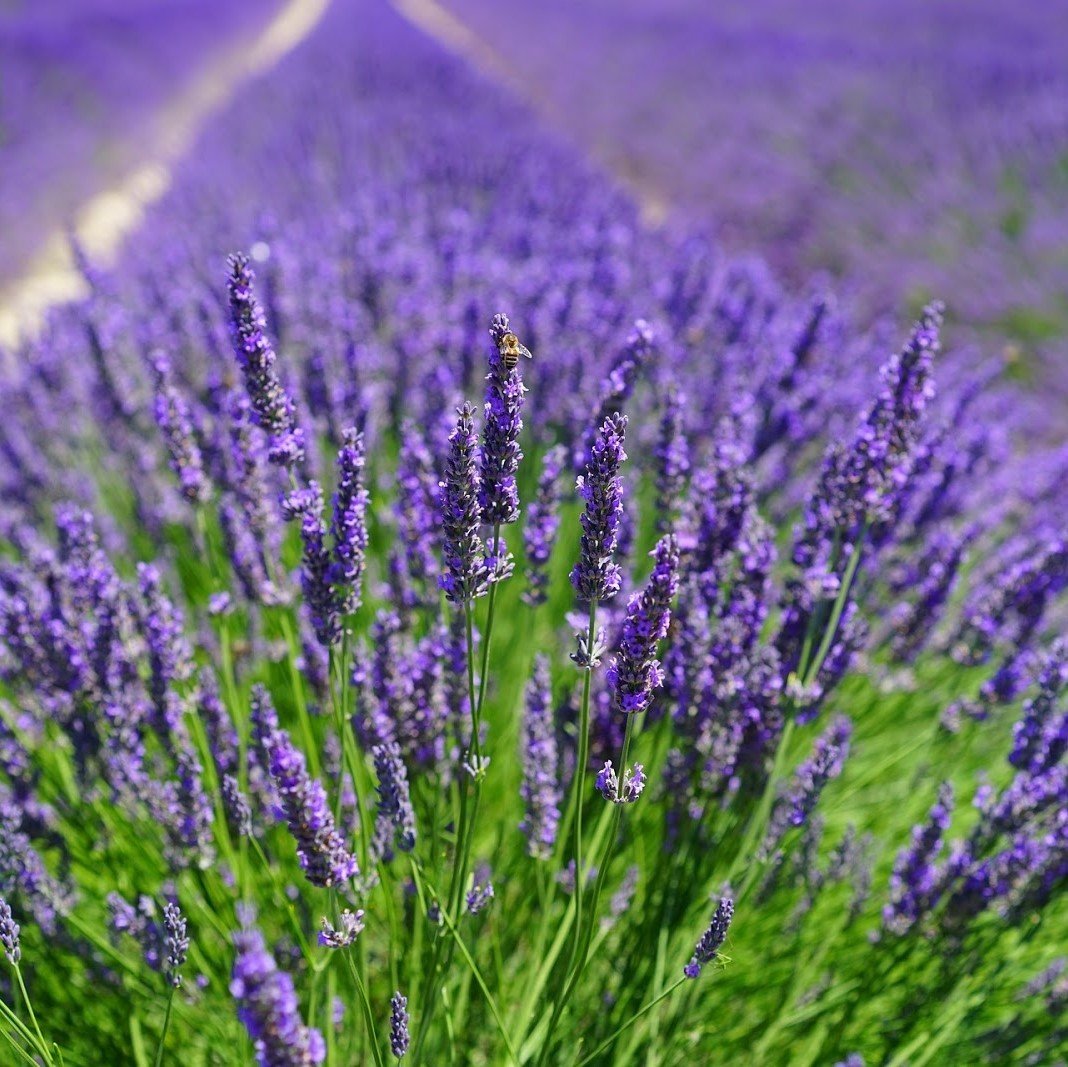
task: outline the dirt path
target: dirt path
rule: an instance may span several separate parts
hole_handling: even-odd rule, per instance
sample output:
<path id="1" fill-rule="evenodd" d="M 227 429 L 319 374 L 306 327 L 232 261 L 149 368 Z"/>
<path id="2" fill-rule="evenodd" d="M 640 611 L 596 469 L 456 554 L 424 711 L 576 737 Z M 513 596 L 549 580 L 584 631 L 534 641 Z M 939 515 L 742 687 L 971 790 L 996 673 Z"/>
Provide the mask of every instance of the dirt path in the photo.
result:
<path id="1" fill-rule="evenodd" d="M 331 0 L 289 0 L 252 41 L 244 40 L 221 54 L 163 109 L 155 128 L 159 131 L 140 164 L 113 186 L 89 198 L 74 214 L 73 229 L 86 253 L 94 261 L 105 263 L 112 261 L 124 238 L 138 226 L 147 207 L 160 198 L 170 185 L 172 166 L 189 148 L 207 119 L 229 100 L 243 83 L 273 66 L 312 31 L 328 7 Z M 19 280 L 0 292 L 0 344 L 10 344 L 39 323 L 48 306 L 80 296 L 85 285 L 75 266 L 67 235 L 69 229 L 63 225 L 52 232 Z"/>

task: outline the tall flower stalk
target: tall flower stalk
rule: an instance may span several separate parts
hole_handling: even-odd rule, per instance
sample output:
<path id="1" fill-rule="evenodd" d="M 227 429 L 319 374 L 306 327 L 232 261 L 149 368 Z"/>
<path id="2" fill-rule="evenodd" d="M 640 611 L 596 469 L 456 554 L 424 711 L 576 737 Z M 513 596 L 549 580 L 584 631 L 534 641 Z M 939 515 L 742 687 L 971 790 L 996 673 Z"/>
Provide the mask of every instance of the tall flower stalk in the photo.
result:
<path id="1" fill-rule="evenodd" d="M 608 416 L 599 429 L 583 474 L 577 480 L 577 489 L 586 506 L 581 520 L 580 556 L 569 576 L 580 600 L 588 604 L 587 633 L 577 635 L 577 649 L 572 658 L 583 672 L 582 693 L 580 706 L 577 760 L 561 838 L 566 837 L 568 821 L 573 821 L 574 915 L 575 936 L 563 991 L 554 998 L 553 1009 L 539 1062 L 543 1064 L 553 1045 L 553 1036 L 568 995 L 584 962 L 584 951 L 582 947 L 585 870 L 583 826 L 583 812 L 590 755 L 590 701 L 593 671 L 603 655 L 603 640 L 597 630 L 597 611 L 599 603 L 611 600 L 619 592 L 622 572 L 614 557 L 623 509 L 623 490 L 620 468 L 626 457 L 624 446 L 627 417 L 617 413 Z"/>
<path id="2" fill-rule="evenodd" d="M 470 757 L 462 762 L 460 785 L 460 815 L 455 859 L 447 903 L 449 914 L 458 919 L 470 868 L 472 844 L 487 766 L 481 747 L 481 722 L 486 693 L 498 584 L 512 572 L 513 563 L 501 537 L 501 526 L 519 518 L 519 500 L 515 477 L 522 454 L 518 444 L 524 388 L 516 365 L 505 359 L 512 345 L 521 347 L 509 328 L 507 316 L 496 315 L 489 330 L 495 346 L 488 374 L 480 470 L 476 465 L 477 440 L 474 433 L 473 408 L 467 403 L 460 408 L 442 481 L 445 570 L 440 582 L 448 600 L 462 604 L 464 614 L 469 703 L 471 714 Z M 477 694 L 474 669 L 474 599 L 488 590 L 488 601 Z M 440 937 L 436 943 L 428 997 L 415 1047 L 415 1058 L 418 1062 L 436 998 Z M 478 529 L 486 520 L 492 523 L 492 550 L 487 554 Z M 474 794 L 469 798 L 469 779 Z"/>

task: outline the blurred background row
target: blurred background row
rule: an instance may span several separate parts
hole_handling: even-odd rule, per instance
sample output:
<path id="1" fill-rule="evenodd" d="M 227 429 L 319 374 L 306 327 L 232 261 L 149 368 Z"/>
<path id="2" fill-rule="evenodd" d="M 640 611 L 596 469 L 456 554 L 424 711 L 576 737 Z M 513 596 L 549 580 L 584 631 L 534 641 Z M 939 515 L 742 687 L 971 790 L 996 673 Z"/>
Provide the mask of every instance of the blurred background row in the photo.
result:
<path id="1" fill-rule="evenodd" d="M 990 0 L 817 0 L 803 5 L 785 0 L 590 0 L 415 0 L 410 10 L 446 9 L 468 28 L 540 114 L 635 191 L 650 222 L 672 217 L 709 231 L 732 252 L 760 255 L 780 276 L 798 283 L 825 269 L 862 313 L 912 314 L 931 295 L 946 298 L 952 320 L 998 345 L 1019 376 L 1050 375 L 1068 314 L 1068 5 Z M 68 221 L 83 198 L 108 185 L 151 149 L 167 104 L 210 63 L 254 36 L 286 5 L 282 0 L 7 0 L 0 4 L 0 209 L 0 291 L 21 273 L 47 234 Z"/>

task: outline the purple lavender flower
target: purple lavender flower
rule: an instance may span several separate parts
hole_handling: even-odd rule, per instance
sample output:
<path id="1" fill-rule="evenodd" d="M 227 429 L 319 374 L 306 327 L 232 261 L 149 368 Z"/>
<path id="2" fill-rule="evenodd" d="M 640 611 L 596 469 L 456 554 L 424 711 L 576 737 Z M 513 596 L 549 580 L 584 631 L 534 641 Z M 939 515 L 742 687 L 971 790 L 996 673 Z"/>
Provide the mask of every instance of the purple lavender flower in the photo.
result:
<path id="1" fill-rule="evenodd" d="M 781 629 L 776 643 L 786 672 L 810 673 L 814 664 L 799 662 L 806 635 L 824 604 L 840 595 L 845 560 L 860 548 L 868 526 L 877 528 L 877 543 L 886 539 L 891 521 L 897 513 L 915 461 L 924 414 L 932 394 L 931 363 L 940 346 L 941 304 L 928 306 L 900 354 L 893 355 L 881 369 L 882 389 L 862 417 L 850 445 L 834 444 L 827 451 L 814 492 L 805 507 L 803 526 L 796 536 L 793 559 L 798 575 L 789 582 Z M 844 670 L 856 644 L 860 622 L 848 601 L 838 631 L 844 634 L 850 618 L 855 631 L 837 644 L 825 677 L 802 679 L 813 691 L 804 693 L 804 685 L 794 684 L 793 698 L 816 703 Z"/>
<path id="2" fill-rule="evenodd" d="M 503 346 L 507 337 L 513 336 L 506 315 L 498 314 L 494 318 L 489 330 L 495 346 L 487 380 L 479 496 L 483 522 L 491 526 L 514 523 L 519 517 L 519 500 L 515 477 L 522 454 L 518 441 L 522 426 L 522 408 L 525 389 L 519 374 L 518 363 L 510 367 L 505 363 Z"/>
<path id="3" fill-rule="evenodd" d="M 697 943 L 691 960 L 683 969 L 686 977 L 692 979 L 699 977 L 703 966 L 713 960 L 725 940 L 734 915 L 734 903 L 729 897 L 722 897 L 719 902 L 708 927 Z"/>
<path id="4" fill-rule="evenodd" d="M 373 747 L 372 753 L 379 782 L 378 788 L 379 798 L 378 812 L 381 819 L 391 823 L 396 846 L 405 852 L 411 852 L 416 842 L 415 816 L 411 801 L 407 771 L 402 760 L 400 746 L 394 741 Z"/>
<path id="5" fill-rule="evenodd" d="M 190 942 L 187 933 L 187 923 L 177 903 L 172 901 L 164 905 L 163 922 L 165 949 L 164 973 L 169 983 L 177 989 L 181 984 L 181 969 L 186 961 Z"/>
<path id="6" fill-rule="evenodd" d="M 162 738 L 179 730 L 182 716 L 181 701 L 174 688 L 174 684 L 187 678 L 191 669 L 191 652 L 183 633 L 181 615 L 164 592 L 160 573 L 154 565 L 141 562 L 137 569 L 143 609 L 141 620 L 148 652 L 150 672 L 149 690 L 156 716 L 155 727 Z"/>
<path id="7" fill-rule="evenodd" d="M 352 614 L 359 608 L 362 598 L 361 584 L 365 566 L 365 558 L 368 541 L 366 514 L 369 498 L 364 482 L 365 452 L 364 435 L 353 428 L 343 430 L 343 442 L 337 458 L 337 487 L 333 501 L 332 531 L 334 542 L 334 560 L 329 577 L 338 597 L 338 609 L 342 615 Z"/>
<path id="8" fill-rule="evenodd" d="M 270 775 L 276 784 L 289 829 L 297 844 L 298 860 L 309 881 L 314 885 L 326 888 L 341 884 L 359 875 L 358 864 L 338 832 L 321 783 L 308 774 L 303 756 L 293 744 L 287 732 L 281 728 L 263 729 L 264 723 L 254 720 L 253 725 L 257 741 L 266 755 Z"/>
<path id="9" fill-rule="evenodd" d="M 582 528 L 580 556 L 570 576 L 580 599 L 587 602 L 610 600 L 618 592 L 621 581 L 621 569 L 613 561 L 622 511 L 622 484 L 619 474 L 620 465 L 627 458 L 623 448 L 627 419 L 621 415 L 612 415 L 605 420 L 593 446 L 589 463 L 577 484 L 579 493 L 585 502 L 585 510 L 581 520 Z"/>
<path id="10" fill-rule="evenodd" d="M 331 576 L 334 569 L 325 542 L 327 531 L 323 515 L 324 505 L 322 490 L 316 481 L 311 481 L 305 489 L 294 490 L 284 500 L 283 509 L 287 518 L 291 520 L 299 517 L 301 538 L 303 549 L 301 573 L 301 585 L 304 598 L 317 639 L 326 648 L 330 648 L 341 639 L 341 601 L 331 583 Z"/>
<path id="11" fill-rule="evenodd" d="M 228 258 L 228 289 L 234 350 L 240 365 L 256 422 L 269 434 L 271 444 L 269 455 L 271 462 L 290 469 L 304 460 L 304 439 L 302 430 L 296 425 L 295 407 L 278 376 L 275 353 L 266 335 L 266 319 L 252 288 L 254 277 L 247 256 L 238 252 Z"/>
<path id="12" fill-rule="evenodd" d="M 703 595 L 707 601 L 714 602 L 722 582 L 722 572 L 752 516 L 754 492 L 751 475 L 744 466 L 745 455 L 735 420 L 725 416 L 716 426 L 710 462 L 700 467 L 694 475 L 690 501 L 688 505 L 691 549 L 689 568 L 698 575 Z"/>
<path id="13" fill-rule="evenodd" d="M 937 801 L 931 810 L 924 824 L 914 827 L 910 846 L 899 853 L 895 862 L 890 884 L 890 898 L 883 910 L 884 925 L 890 931 L 900 934 L 907 932 L 926 912 L 933 904 L 940 876 L 935 864 L 943 845 L 943 838 L 953 810 L 953 793 L 950 785 L 946 782 L 939 788 Z"/>
<path id="14" fill-rule="evenodd" d="M 1011 783 L 983 811 L 983 816 L 973 832 L 971 840 L 973 845 L 986 844 L 1001 835 L 1011 834 L 1023 828 L 1050 809 L 1063 808 L 1063 801 L 1068 792 L 1068 764 L 1060 763 L 1034 773 L 1026 771 L 1018 773 Z"/>
<path id="15" fill-rule="evenodd" d="M 112 893 L 106 898 L 110 914 L 110 925 L 114 935 L 129 935 L 140 945 L 146 963 L 152 970 L 162 973 L 175 989 L 181 986 L 180 972 L 186 961 L 189 945 L 186 921 L 177 903 L 172 901 L 164 905 L 161 923 L 156 902 L 146 896 L 141 896 L 135 906 L 116 893 Z"/>
<path id="16" fill-rule="evenodd" d="M 546 452 L 535 496 L 529 507 L 523 533 L 524 547 L 527 564 L 527 588 L 522 595 L 525 602 L 533 607 L 545 603 L 549 578 L 548 565 L 559 522 L 559 508 L 561 497 L 561 477 L 567 458 L 566 447 L 558 444 Z"/>
<path id="17" fill-rule="evenodd" d="M 391 997 L 390 1045 L 393 1056 L 399 1060 L 405 1056 L 408 1050 L 410 1041 L 409 1030 L 409 1016 L 407 1010 L 408 999 L 398 991 Z"/>
<path id="18" fill-rule="evenodd" d="M 894 634 L 892 641 L 892 649 L 895 655 L 908 661 L 914 658 L 939 620 L 939 615 L 953 588 L 960 568 L 976 535 L 975 527 L 955 534 L 938 528 L 932 532 L 930 544 L 916 567 L 917 594 L 913 602 L 900 604 L 893 613 Z"/>
<path id="19" fill-rule="evenodd" d="M 17 966 L 21 958 L 20 935 L 20 926 L 14 919 L 8 902 L 0 895 L 0 943 L 10 963 Z"/>
<path id="20" fill-rule="evenodd" d="M 245 930 L 233 935 L 237 952 L 229 988 L 238 1005 L 238 1016 L 253 1040 L 258 1064 L 262 1067 L 315 1067 L 323 1062 L 327 1050 L 320 1031 L 305 1026 L 300 1016 L 298 1002 L 292 978 L 280 969 L 266 946 L 259 930 Z"/>
<path id="21" fill-rule="evenodd" d="M 224 774 L 221 783 L 221 790 L 223 805 L 230 824 L 238 835 L 248 837 L 252 835 L 252 819 L 251 808 L 247 797 L 241 789 L 237 779 L 231 774 Z"/>
<path id="22" fill-rule="evenodd" d="M 558 756 L 548 658 L 540 654 L 535 661 L 533 677 L 527 687 L 522 750 L 523 777 L 521 792 L 525 814 L 520 826 L 528 840 L 528 853 L 535 859 L 549 859 L 555 842 L 560 815 L 561 789 L 558 774 Z"/>
<path id="23" fill-rule="evenodd" d="M 672 384 L 666 391 L 655 450 L 657 499 L 656 508 L 658 530 L 666 533 L 672 526 L 684 496 L 685 484 L 691 469 L 690 447 L 685 433 L 682 398 L 676 385 Z"/>
<path id="24" fill-rule="evenodd" d="M 1057 703 L 1062 693 L 1068 690 L 1068 640 L 1057 640 L 1048 654 L 1038 681 L 1038 692 L 1024 703 L 1022 716 L 1013 729 L 1013 749 L 1008 758 L 1013 766 L 1039 774 L 1055 764 L 1065 750 L 1064 734 L 1068 723 L 1068 711 L 1058 714 Z"/>
<path id="25" fill-rule="evenodd" d="M 581 470 L 593 463 L 596 434 L 607 419 L 620 415 L 626 402 L 630 399 L 640 373 L 653 350 L 653 333 L 648 323 L 640 319 L 635 322 L 623 346 L 617 354 L 602 384 L 600 397 L 597 408 L 584 441 L 582 452 L 578 458 L 577 467 Z"/>
<path id="26" fill-rule="evenodd" d="M 413 421 L 405 419 L 400 428 L 400 447 L 395 478 L 396 492 L 393 509 L 396 520 L 397 534 L 388 563 L 399 611 L 409 611 L 424 602 L 437 602 L 437 584 L 434 580 L 439 570 L 436 554 L 441 535 L 441 490 L 437 480 L 435 458 L 428 446 L 424 431 Z"/>
<path id="27" fill-rule="evenodd" d="M 959 661 L 974 664 L 986 662 L 999 644 L 1020 650 L 1026 647 L 1039 627 L 1051 599 L 1068 585 L 1068 542 L 1060 539 L 1044 539 L 1037 543 L 994 578 L 985 583 L 978 596 L 967 608 L 952 652 Z"/>
<path id="28" fill-rule="evenodd" d="M 140 897 L 136 905 L 131 904 L 117 893 L 113 892 L 106 897 L 110 916 L 110 926 L 115 936 L 126 934 L 133 938 L 141 947 L 146 964 L 153 970 L 159 971 L 165 956 L 164 933 L 157 920 L 157 910 L 155 902 L 147 896 Z"/>
<path id="29" fill-rule="evenodd" d="M 492 882 L 490 869 L 484 863 L 475 871 L 472 888 L 466 893 L 465 900 L 467 912 L 473 916 L 477 915 L 485 909 L 494 898 L 495 894 Z"/>
<path id="30" fill-rule="evenodd" d="M 790 787 L 778 801 L 773 811 L 761 852 L 766 856 L 771 854 L 789 828 L 803 826 L 815 808 L 826 784 L 841 774 L 849 749 L 849 742 L 852 731 L 851 721 L 846 716 L 837 716 L 823 735 L 817 738 L 812 756 L 797 768 Z"/>
<path id="31" fill-rule="evenodd" d="M 193 857 L 200 868 L 207 869 L 215 860 L 214 834 L 214 809 L 203 783 L 203 768 L 189 747 L 185 747 L 177 754 L 177 797 L 179 813 L 178 833 L 181 847 Z"/>
<path id="32" fill-rule="evenodd" d="M 449 601 L 465 603 L 487 592 L 489 579 L 484 548 L 479 531 L 482 519 L 479 497 L 479 480 L 475 460 L 477 437 L 474 430 L 474 408 L 466 402 L 458 411 L 456 427 L 449 439 L 450 449 L 446 465 L 444 481 L 439 484 L 443 494 L 443 524 L 445 571 L 438 580 Z"/>
<path id="33" fill-rule="evenodd" d="M 354 911 L 346 909 L 340 913 L 338 926 L 335 928 L 325 916 L 321 921 L 321 929 L 318 935 L 318 941 L 321 946 L 336 949 L 346 947 L 354 943 L 364 928 L 364 912 L 361 908 Z"/>
<path id="34" fill-rule="evenodd" d="M 939 333 L 942 324 L 944 308 L 939 302 L 925 308 L 901 352 L 892 356 L 881 370 L 882 390 L 862 419 L 849 449 L 832 453 L 823 473 L 830 490 L 827 502 L 837 513 L 838 527 L 850 531 L 865 517 L 875 523 L 891 517 L 909 477 L 925 410 L 934 393 L 931 377 L 932 361 L 941 348 Z"/>
<path id="35" fill-rule="evenodd" d="M 634 764 L 632 771 L 624 774 L 621 784 L 611 761 L 606 761 L 596 779 L 596 788 L 607 801 L 618 804 L 633 804 L 640 796 L 646 786 L 646 777 L 642 764 Z"/>
<path id="36" fill-rule="evenodd" d="M 654 569 L 645 587 L 630 598 L 617 652 L 607 670 L 607 682 L 612 686 L 617 707 L 625 714 L 636 714 L 646 710 L 663 679 L 663 673 L 656 655 L 659 642 L 666 636 L 671 616 L 671 604 L 678 589 L 679 552 L 673 535 L 660 540 L 651 554 L 655 560 Z"/>
<path id="37" fill-rule="evenodd" d="M 184 397 L 173 381 L 170 361 L 161 353 L 156 353 L 152 360 L 156 381 L 154 416 L 169 451 L 171 467 L 178 479 L 183 497 L 195 506 L 206 502 L 210 494 L 210 485 L 204 471 L 201 449 L 195 437 L 189 407 Z"/>

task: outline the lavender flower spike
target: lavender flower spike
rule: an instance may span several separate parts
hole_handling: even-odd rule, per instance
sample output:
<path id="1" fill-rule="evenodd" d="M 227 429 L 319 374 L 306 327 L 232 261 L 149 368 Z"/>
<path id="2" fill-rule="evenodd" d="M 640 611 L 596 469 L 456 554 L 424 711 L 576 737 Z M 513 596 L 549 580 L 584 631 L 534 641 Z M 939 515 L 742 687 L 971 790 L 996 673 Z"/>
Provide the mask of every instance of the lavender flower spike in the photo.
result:
<path id="1" fill-rule="evenodd" d="M 297 844 L 298 861 L 312 885 L 328 888 L 358 876 L 359 870 L 355 857 L 350 854 L 337 830 L 322 784 L 308 774 L 303 756 L 292 743 L 285 729 L 275 728 L 264 734 L 257 727 L 257 740 L 266 753 L 270 774 L 277 785 L 288 826 Z"/>
<path id="2" fill-rule="evenodd" d="M 1013 734 L 1013 747 L 1008 761 L 1017 768 L 1028 769 L 1033 773 L 1040 773 L 1054 762 L 1049 751 L 1051 741 L 1064 727 L 1066 716 L 1056 714 L 1060 694 L 1068 689 L 1068 641 L 1061 639 L 1055 642 L 1048 654 L 1038 680 L 1038 692 L 1024 703 L 1022 716 L 1015 726 Z M 1057 744 L 1054 756 L 1063 748 Z"/>
<path id="3" fill-rule="evenodd" d="M 188 403 L 173 381 L 170 362 L 161 352 L 153 356 L 152 365 L 156 378 L 154 416 L 169 451 L 171 467 L 178 479 L 183 497 L 195 506 L 206 502 L 210 494 L 210 485 L 205 475 L 201 450 L 194 434 Z"/>
<path id="4" fill-rule="evenodd" d="M 677 386 L 673 384 L 667 389 L 655 450 L 657 486 L 657 505 L 658 527 L 664 531 L 668 530 L 684 496 L 685 484 L 691 469 L 690 450 L 683 423 L 684 419 L 682 400 Z"/>
<path id="5" fill-rule="evenodd" d="M 321 921 L 321 929 L 318 935 L 318 941 L 321 946 L 336 949 L 346 947 L 354 943 L 364 928 L 364 910 L 358 909 L 354 912 L 346 908 L 340 915 L 337 929 L 324 917 Z"/>
<path id="6" fill-rule="evenodd" d="M 495 893 L 491 878 L 491 871 L 487 865 L 481 864 L 474 874 L 472 889 L 466 893 L 465 900 L 468 913 L 473 916 L 477 915 L 485 909 L 494 898 Z"/>
<path id="7" fill-rule="evenodd" d="M 411 802 L 407 772 L 401 756 L 401 751 L 397 742 L 393 741 L 373 747 L 372 753 L 379 782 L 379 817 L 392 823 L 397 847 L 406 852 L 411 852 L 415 845 L 416 839 L 415 817 Z"/>
<path id="8" fill-rule="evenodd" d="M 333 568 L 325 542 L 327 532 L 323 515 L 324 505 L 323 494 L 319 484 L 312 479 L 306 488 L 292 491 L 283 502 L 283 512 L 289 520 L 299 518 L 303 550 L 301 570 L 301 588 L 317 639 L 326 648 L 336 645 L 341 638 L 341 602 L 331 583 Z"/>
<path id="9" fill-rule="evenodd" d="M 881 369 L 882 389 L 858 427 L 851 449 L 832 463 L 831 482 L 848 517 L 842 526 L 851 527 L 864 516 L 873 521 L 881 521 L 890 517 L 911 472 L 923 414 L 934 393 L 931 375 L 933 358 L 940 352 L 940 332 L 944 311 L 943 305 L 936 302 L 925 308 L 901 352 L 893 355 Z"/>
<path id="10" fill-rule="evenodd" d="M 529 855 L 536 859 L 549 859 L 555 842 L 560 815 L 561 793 L 558 775 L 558 757 L 548 659 L 540 654 L 535 661 L 534 673 L 526 693 L 526 709 L 523 726 L 523 778 L 521 790 L 525 813 L 520 828 L 527 834 Z"/>
<path id="11" fill-rule="evenodd" d="M 407 1010 L 408 999 L 397 990 L 391 999 L 390 1045 L 393 1056 L 398 1059 L 403 1058 L 407 1053 L 410 1041 L 409 1028 L 409 1016 Z"/>
<path id="12" fill-rule="evenodd" d="M 710 924 L 698 942 L 691 960 L 683 969 L 686 977 L 692 979 L 699 977 L 703 966 L 713 960 L 725 940 L 734 915 L 734 903 L 729 897 L 722 897 L 719 902 Z"/>
<path id="13" fill-rule="evenodd" d="M 368 538 L 366 515 L 369 499 L 364 479 L 365 453 L 364 435 L 352 427 L 343 431 L 343 443 L 337 458 L 338 481 L 333 503 L 332 529 L 335 561 L 330 572 L 331 583 L 335 586 L 339 609 L 343 615 L 353 614 L 359 607 L 362 599 L 361 588 Z"/>
<path id="14" fill-rule="evenodd" d="M 186 961 L 190 942 L 187 933 L 187 922 L 176 902 L 168 902 L 164 908 L 164 928 L 166 955 L 164 972 L 170 984 L 176 988 L 181 986 L 181 969 Z"/>
<path id="15" fill-rule="evenodd" d="M 0 943 L 10 963 L 17 965 L 21 958 L 20 935 L 20 926 L 14 919 L 9 905 L 4 897 L 0 897 Z"/>
<path id="16" fill-rule="evenodd" d="M 569 576 L 582 601 L 605 601 L 615 596 L 621 584 L 621 570 L 613 560 L 623 508 L 622 487 L 619 469 L 626 456 L 623 447 L 627 421 L 626 416 L 615 414 L 606 418 L 596 439 L 584 474 L 578 478 L 577 488 L 586 505 L 581 521 L 582 527 L 580 557 Z"/>
<path id="17" fill-rule="evenodd" d="M 278 465 L 290 469 L 304 460 L 304 434 L 296 424 L 294 403 L 284 388 L 275 368 L 276 355 L 266 335 L 266 321 L 264 313 L 252 290 L 254 274 L 250 267 L 248 257 L 240 252 L 228 257 L 228 289 L 234 350 L 242 371 L 255 419 L 270 438 L 269 460 Z"/>
<path id="18" fill-rule="evenodd" d="M 246 930 L 234 935 L 234 942 L 238 952 L 229 988 L 238 1005 L 238 1016 L 252 1038 L 259 1067 L 316 1067 L 325 1060 L 326 1048 L 320 1032 L 303 1024 L 291 975 L 279 969 L 258 930 Z"/>
<path id="19" fill-rule="evenodd" d="M 944 783 L 938 790 L 937 800 L 924 824 L 914 827 L 910 846 L 902 850 L 896 858 L 890 882 L 890 898 L 883 910 L 884 925 L 890 931 L 899 934 L 906 933 L 926 912 L 932 903 L 940 881 L 940 872 L 935 863 L 943 846 L 943 838 L 953 810 L 953 792 L 950 783 Z"/>
<path id="20" fill-rule="evenodd" d="M 673 535 L 659 541 L 652 554 L 655 560 L 654 569 L 644 589 L 633 595 L 629 601 L 618 652 L 608 669 L 607 678 L 614 691 L 618 709 L 625 713 L 638 713 L 647 710 L 654 691 L 662 683 L 663 673 L 656 657 L 658 643 L 666 636 L 671 616 L 670 607 L 678 589 L 679 551 Z"/>
<path id="21" fill-rule="evenodd" d="M 625 773 L 621 784 L 611 761 L 606 761 L 596 780 L 596 788 L 608 802 L 619 804 L 630 804 L 637 800 L 645 788 L 646 780 L 643 766 L 635 763 L 632 772 Z"/>
<path id="22" fill-rule="evenodd" d="M 840 775 L 849 751 L 852 723 L 846 716 L 837 716 L 823 735 L 817 738 L 812 756 L 797 768 L 790 788 L 777 802 L 770 818 L 761 854 L 768 857 L 790 828 L 803 826 L 815 808 L 826 784 Z"/>
<path id="23" fill-rule="evenodd" d="M 223 806 L 229 821 L 235 831 L 239 836 L 250 837 L 253 829 L 251 808 L 248 798 L 241 789 L 237 779 L 231 774 L 225 774 L 221 782 L 221 791 Z"/>
<path id="24" fill-rule="evenodd" d="M 491 360 L 487 383 L 479 497 L 483 522 L 491 526 L 514 523 L 519 517 L 519 503 L 516 474 L 522 455 L 518 442 L 522 426 L 521 413 L 525 388 L 519 376 L 518 363 L 505 358 L 514 351 L 525 351 L 510 330 L 507 315 L 497 314 L 489 330 L 496 347 Z"/>
<path id="25" fill-rule="evenodd" d="M 528 569 L 527 575 L 528 587 L 522 595 L 524 602 L 535 607 L 546 601 L 549 578 L 547 567 L 559 523 L 560 486 L 562 473 L 567 459 L 567 449 L 562 445 L 556 445 L 544 455 L 542 471 L 534 498 L 529 508 L 523 532 L 524 546 Z"/>
<path id="26" fill-rule="evenodd" d="M 440 483 L 443 494 L 443 529 L 445 572 L 439 577 L 439 583 L 450 601 L 464 603 L 487 593 L 489 579 L 484 549 L 479 530 L 482 520 L 479 498 L 479 480 L 475 460 L 477 438 L 474 429 L 474 408 L 466 402 L 458 411 L 457 424 L 449 439 L 450 449 L 446 464 L 444 481 Z"/>

